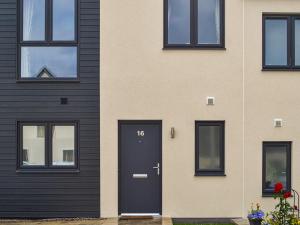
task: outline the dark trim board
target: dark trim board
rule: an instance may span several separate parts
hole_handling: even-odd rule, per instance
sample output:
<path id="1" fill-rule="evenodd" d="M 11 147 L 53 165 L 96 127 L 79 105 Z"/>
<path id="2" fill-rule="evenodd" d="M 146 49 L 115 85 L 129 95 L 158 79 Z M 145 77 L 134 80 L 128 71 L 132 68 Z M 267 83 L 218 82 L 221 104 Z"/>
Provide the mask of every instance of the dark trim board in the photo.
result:
<path id="1" fill-rule="evenodd" d="M 160 189 L 160 197 L 159 195 L 160 201 L 160 212 L 159 212 L 162 216 L 162 183 L 163 171 L 162 152 L 162 120 L 118 120 L 118 213 L 120 216 L 121 212 L 121 206 L 120 202 L 121 196 L 121 178 L 120 174 L 121 162 L 121 157 L 120 159 L 121 153 L 121 143 L 120 145 L 121 139 L 121 125 L 124 124 L 156 124 L 160 126 L 160 134 L 159 132 L 160 140 L 160 160 L 161 164 L 160 169 L 161 170 L 160 183 L 161 188 Z"/>

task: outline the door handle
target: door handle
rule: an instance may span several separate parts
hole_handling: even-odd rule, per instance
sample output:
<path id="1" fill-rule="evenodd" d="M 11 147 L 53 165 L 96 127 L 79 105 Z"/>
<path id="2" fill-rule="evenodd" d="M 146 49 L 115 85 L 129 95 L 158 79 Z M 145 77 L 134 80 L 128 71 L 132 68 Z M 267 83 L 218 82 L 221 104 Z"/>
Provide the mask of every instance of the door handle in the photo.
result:
<path id="1" fill-rule="evenodd" d="M 159 177 L 160 173 L 160 163 L 157 163 L 157 166 L 156 166 L 152 168 L 157 170 L 157 174 Z"/>

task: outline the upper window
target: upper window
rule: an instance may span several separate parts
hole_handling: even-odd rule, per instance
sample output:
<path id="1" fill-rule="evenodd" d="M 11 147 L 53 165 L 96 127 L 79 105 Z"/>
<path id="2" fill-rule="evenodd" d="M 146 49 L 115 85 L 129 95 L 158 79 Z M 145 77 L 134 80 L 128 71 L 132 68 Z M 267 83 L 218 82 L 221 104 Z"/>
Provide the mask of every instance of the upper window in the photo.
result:
<path id="1" fill-rule="evenodd" d="M 274 187 L 277 182 L 281 182 L 283 185 L 285 190 L 291 190 L 291 142 L 264 142 L 263 145 L 263 194 L 267 195 L 273 193 Z"/>
<path id="2" fill-rule="evenodd" d="M 263 69 L 288 70 L 300 69 L 300 16 L 292 15 L 264 15 L 263 18 Z"/>
<path id="3" fill-rule="evenodd" d="M 224 133 L 225 121 L 196 121 L 196 133 L 195 142 L 196 140 L 195 146 L 196 156 L 195 175 L 224 175 Z"/>
<path id="4" fill-rule="evenodd" d="M 164 47 L 187 47 L 210 48 L 224 48 L 224 0 L 165 0 L 165 16 Z"/>
<path id="5" fill-rule="evenodd" d="M 21 18 L 21 27 L 19 49 L 19 62 L 20 60 L 18 75 L 22 80 L 34 80 L 73 79 L 77 79 L 77 70 L 78 64 L 77 53 L 78 49 L 77 38 L 77 14 L 77 0 L 21 0 Z"/>
<path id="6" fill-rule="evenodd" d="M 19 152 L 18 156 L 19 160 L 18 166 L 22 169 L 35 168 L 45 169 L 46 168 L 77 168 L 77 156 L 78 152 L 77 145 L 77 123 L 71 122 L 61 123 L 63 122 L 20 122 L 18 127 L 19 133 Z"/>

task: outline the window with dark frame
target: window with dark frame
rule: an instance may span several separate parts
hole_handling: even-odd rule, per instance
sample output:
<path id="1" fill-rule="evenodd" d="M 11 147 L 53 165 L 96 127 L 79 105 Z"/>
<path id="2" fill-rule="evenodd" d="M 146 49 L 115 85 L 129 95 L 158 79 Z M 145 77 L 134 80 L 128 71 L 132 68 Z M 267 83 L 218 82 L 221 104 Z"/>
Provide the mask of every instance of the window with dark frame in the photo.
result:
<path id="1" fill-rule="evenodd" d="M 19 169 L 48 169 L 67 168 L 78 169 L 78 146 L 77 139 L 78 127 L 77 122 L 18 122 L 18 143 L 19 147 L 18 156 L 18 165 Z M 40 131 L 45 135 L 37 135 Z"/>
<path id="2" fill-rule="evenodd" d="M 77 0 L 20 0 L 20 21 L 19 44 L 19 54 L 18 79 L 23 80 L 41 80 L 45 81 L 54 80 L 78 80 L 78 55 L 77 20 Z"/>
<path id="3" fill-rule="evenodd" d="M 225 176 L 225 121 L 196 121 L 195 124 L 195 176 Z"/>
<path id="4" fill-rule="evenodd" d="M 291 190 L 291 142 L 263 142 L 263 160 L 262 183 L 262 192 L 264 196 L 273 196 L 274 187 L 277 182 L 281 182 L 283 185 L 285 190 Z"/>
<path id="5" fill-rule="evenodd" d="M 225 48 L 225 13 L 224 0 L 164 0 L 164 48 L 171 48 Z"/>
<path id="6" fill-rule="evenodd" d="M 300 15 L 296 15 L 290 14 L 286 15 L 282 14 L 277 15 L 275 14 L 264 14 L 263 17 L 263 70 L 300 70 Z"/>

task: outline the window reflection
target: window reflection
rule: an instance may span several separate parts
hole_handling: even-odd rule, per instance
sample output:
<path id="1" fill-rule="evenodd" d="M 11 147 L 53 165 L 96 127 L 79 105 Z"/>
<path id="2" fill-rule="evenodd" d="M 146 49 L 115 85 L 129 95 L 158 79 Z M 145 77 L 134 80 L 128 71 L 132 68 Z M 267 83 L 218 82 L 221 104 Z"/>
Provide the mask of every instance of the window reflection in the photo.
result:
<path id="1" fill-rule="evenodd" d="M 36 78 L 38 77 L 43 78 L 77 78 L 77 47 L 21 47 L 21 78 Z"/>
<path id="2" fill-rule="evenodd" d="M 45 40 L 45 0 L 23 0 L 23 40 L 26 41 L 40 41 Z"/>
<path id="3" fill-rule="evenodd" d="M 60 166 L 58 165 L 69 166 L 74 166 L 75 164 L 74 158 L 75 140 L 75 127 L 73 126 L 63 126 L 57 125 L 52 127 L 52 143 L 53 165 Z"/>
<path id="4" fill-rule="evenodd" d="M 33 126 L 25 125 L 27 126 L 23 126 L 23 130 L 22 135 L 23 133 L 23 137 L 22 143 L 23 141 L 23 147 L 22 151 L 23 159 L 22 165 L 25 166 L 44 166 L 45 164 L 45 137 L 39 135 L 39 132 L 45 133 L 45 127 L 43 126 Z"/>
<path id="5" fill-rule="evenodd" d="M 75 1 L 73 0 L 53 0 L 53 40 L 74 40 L 75 38 Z"/>

